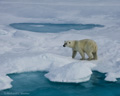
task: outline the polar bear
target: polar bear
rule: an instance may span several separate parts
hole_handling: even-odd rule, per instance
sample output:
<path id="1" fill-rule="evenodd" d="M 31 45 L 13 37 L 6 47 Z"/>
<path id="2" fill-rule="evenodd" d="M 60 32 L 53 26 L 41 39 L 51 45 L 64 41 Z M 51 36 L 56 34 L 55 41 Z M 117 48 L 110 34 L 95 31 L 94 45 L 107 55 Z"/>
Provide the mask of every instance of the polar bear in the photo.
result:
<path id="1" fill-rule="evenodd" d="M 63 47 L 67 47 L 65 46 L 72 48 L 72 58 L 75 58 L 77 52 L 79 52 L 82 58 L 81 59 L 81 60 L 85 60 L 85 52 L 87 54 L 89 58 L 86 60 L 97 60 L 97 48 L 98 50 L 96 42 L 92 40 L 88 39 L 82 39 L 84 40 L 79 40 L 65 41 Z"/>

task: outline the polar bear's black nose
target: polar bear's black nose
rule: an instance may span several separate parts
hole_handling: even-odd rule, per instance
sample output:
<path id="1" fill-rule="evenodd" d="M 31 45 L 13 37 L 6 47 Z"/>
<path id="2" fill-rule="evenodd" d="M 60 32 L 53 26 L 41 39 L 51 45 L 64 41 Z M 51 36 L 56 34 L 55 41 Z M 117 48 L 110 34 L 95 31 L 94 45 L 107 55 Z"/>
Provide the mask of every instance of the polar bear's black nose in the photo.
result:
<path id="1" fill-rule="evenodd" d="M 63 47 L 66 47 L 67 43 L 64 43 Z"/>

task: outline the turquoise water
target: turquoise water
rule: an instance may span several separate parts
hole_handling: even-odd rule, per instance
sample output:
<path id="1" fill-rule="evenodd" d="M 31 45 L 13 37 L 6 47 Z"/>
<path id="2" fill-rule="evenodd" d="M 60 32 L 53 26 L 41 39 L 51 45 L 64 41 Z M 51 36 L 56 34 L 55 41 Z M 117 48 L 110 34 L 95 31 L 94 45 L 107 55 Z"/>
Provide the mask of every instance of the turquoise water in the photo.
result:
<path id="1" fill-rule="evenodd" d="M 94 71 L 92 76 L 91 77 L 90 81 L 82 83 L 59 83 L 51 82 L 43 76 L 47 72 L 42 72 L 38 71 L 36 72 L 27 72 L 15 74 L 9 74 L 8 76 L 14 80 L 12 83 L 12 86 L 14 87 L 11 88 L 0 92 L 0 96 L 120 96 L 120 80 L 117 80 L 119 81 L 115 83 L 109 82 L 104 81 L 105 76 L 106 75 L 98 72 L 96 72 Z"/>
<path id="2" fill-rule="evenodd" d="M 14 24 L 10 24 L 10 26 L 16 29 L 23 30 L 25 30 L 35 32 L 40 32 L 49 33 L 53 33 L 67 31 L 72 29 L 77 30 L 82 30 L 91 29 L 97 27 L 105 27 L 103 25 L 95 24 L 58 24 L 44 23 L 12 23 Z"/>

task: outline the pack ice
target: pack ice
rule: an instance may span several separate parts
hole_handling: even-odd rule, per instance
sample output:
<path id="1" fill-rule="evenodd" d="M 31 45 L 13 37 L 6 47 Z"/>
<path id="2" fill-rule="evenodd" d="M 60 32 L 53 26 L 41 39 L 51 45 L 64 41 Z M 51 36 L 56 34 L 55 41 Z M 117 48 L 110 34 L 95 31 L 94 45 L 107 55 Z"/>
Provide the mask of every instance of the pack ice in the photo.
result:
<path id="1" fill-rule="evenodd" d="M 68 2 L 64 0 L 60 0 L 56 5 L 54 1 L 50 3 L 49 0 L 31 0 L 23 2 L 22 0 L 16 1 L 18 0 L 11 0 L 11 2 L 8 0 L 1 0 L 0 7 L 0 65 L 0 90 L 6 89 L 12 87 L 11 83 L 12 79 L 6 75 L 12 73 L 24 72 L 35 71 L 45 71 L 49 72 L 44 76 L 52 81 L 57 82 L 84 82 L 89 80 L 93 70 L 100 71 L 98 72 L 106 73 L 106 77 L 105 80 L 110 81 L 117 81 L 117 78 L 120 78 L 120 25 L 120 7 L 119 5 L 120 1 L 116 0 L 99 1 L 98 3 L 93 1 L 85 0 L 81 4 L 81 0 L 77 0 L 78 2 L 71 0 Z M 11 29 L 8 25 L 12 23 L 19 23 L 28 22 L 59 23 L 72 23 L 79 24 L 77 23 L 92 24 L 101 24 L 106 26 L 102 28 L 96 28 L 89 30 L 70 30 L 66 32 L 58 33 L 40 33 L 30 32 L 21 30 Z M 75 59 L 71 59 L 71 49 L 62 47 L 64 40 L 75 40 L 86 39 L 86 38 L 95 40 L 98 45 L 98 61 L 79 61 L 80 57 L 78 54 Z M 40 25 L 36 27 L 41 27 Z"/>

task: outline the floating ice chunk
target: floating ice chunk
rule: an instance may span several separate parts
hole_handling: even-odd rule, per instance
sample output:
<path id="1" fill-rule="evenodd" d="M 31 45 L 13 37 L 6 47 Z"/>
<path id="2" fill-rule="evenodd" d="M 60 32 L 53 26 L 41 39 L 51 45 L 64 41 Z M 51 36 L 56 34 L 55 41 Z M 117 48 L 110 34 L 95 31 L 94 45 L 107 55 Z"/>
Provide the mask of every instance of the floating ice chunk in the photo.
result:
<path id="1" fill-rule="evenodd" d="M 36 27 L 44 27 L 44 25 L 31 25 L 29 26 Z"/>
<path id="2" fill-rule="evenodd" d="M 113 73 L 108 73 L 106 76 L 105 80 L 108 81 L 112 81 L 113 82 L 117 81 L 116 78 L 115 74 Z"/>
<path id="3" fill-rule="evenodd" d="M 119 71 L 117 72 L 113 72 L 115 73 L 111 72 L 107 73 L 106 76 L 105 80 L 108 81 L 114 82 L 117 81 L 117 78 L 120 78 L 120 72 Z"/>
<path id="4" fill-rule="evenodd" d="M 76 82 L 76 83 L 80 82 L 84 82 L 89 80 L 91 76 L 92 73 L 91 68 L 95 66 L 93 63 L 81 62 L 74 62 L 76 63 L 71 63 L 66 65 L 59 68 L 57 68 L 53 70 L 52 69 L 49 73 L 45 74 L 45 78 L 46 76 L 50 81 L 59 82 Z"/>
<path id="5" fill-rule="evenodd" d="M 11 82 L 12 81 L 14 81 L 12 79 L 5 75 L 1 75 L 3 76 L 0 75 L 0 91 L 1 90 L 5 89 L 10 88 L 12 87 Z"/>

